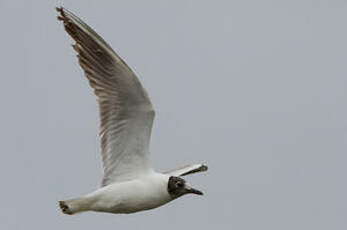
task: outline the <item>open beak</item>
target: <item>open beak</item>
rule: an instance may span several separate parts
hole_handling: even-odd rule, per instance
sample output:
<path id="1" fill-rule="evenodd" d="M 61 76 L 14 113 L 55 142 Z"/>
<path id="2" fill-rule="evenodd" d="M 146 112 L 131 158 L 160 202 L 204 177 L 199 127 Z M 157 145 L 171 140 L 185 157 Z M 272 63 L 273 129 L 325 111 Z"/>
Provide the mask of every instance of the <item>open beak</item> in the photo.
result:
<path id="1" fill-rule="evenodd" d="M 187 193 L 191 193 L 199 195 L 203 195 L 203 193 L 202 192 L 187 185 L 185 185 L 186 194 Z"/>

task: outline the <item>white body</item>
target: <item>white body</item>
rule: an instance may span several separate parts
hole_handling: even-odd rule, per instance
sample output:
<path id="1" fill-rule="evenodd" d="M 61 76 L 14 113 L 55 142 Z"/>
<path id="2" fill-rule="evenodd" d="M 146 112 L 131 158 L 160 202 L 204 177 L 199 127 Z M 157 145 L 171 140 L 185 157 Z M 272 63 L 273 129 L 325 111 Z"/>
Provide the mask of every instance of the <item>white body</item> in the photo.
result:
<path id="1" fill-rule="evenodd" d="M 93 211 L 115 213 L 131 213 L 155 208 L 167 203 L 172 200 L 167 190 L 167 183 L 170 175 L 152 172 L 145 176 L 134 180 L 111 184 L 101 188 L 83 197 L 65 201 L 66 205 L 68 205 L 71 213 L 69 214 L 86 211 Z"/>
<path id="2" fill-rule="evenodd" d="M 153 106 L 147 93 L 134 73 L 129 67 L 103 39 L 85 23 L 72 13 L 61 7 L 57 9 L 60 14 L 57 18 L 62 21 L 65 29 L 76 42 L 73 46 L 77 53 L 78 61 L 98 99 L 100 112 L 100 121 L 101 153 L 104 171 L 104 175 L 100 189 L 83 197 L 59 202 L 63 213 L 72 214 L 84 211 L 94 211 L 116 213 L 131 213 L 155 208 L 173 200 L 168 191 L 168 183 L 170 176 L 182 176 L 208 170 L 205 165 L 189 165 L 163 174 L 154 172 L 151 166 L 149 147 L 152 126 L 155 114 Z M 195 190 L 195 194 L 203 194 Z"/>

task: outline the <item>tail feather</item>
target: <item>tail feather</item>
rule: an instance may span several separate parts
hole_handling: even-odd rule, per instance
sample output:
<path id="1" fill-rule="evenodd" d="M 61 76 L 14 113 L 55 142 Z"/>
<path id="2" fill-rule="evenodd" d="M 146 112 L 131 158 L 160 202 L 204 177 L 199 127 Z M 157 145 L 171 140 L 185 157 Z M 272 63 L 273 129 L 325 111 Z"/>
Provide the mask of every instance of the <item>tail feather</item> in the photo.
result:
<path id="1" fill-rule="evenodd" d="M 74 213 L 72 213 L 70 208 L 69 207 L 66 203 L 65 201 L 59 201 L 59 206 L 63 213 L 66 214 L 71 215 Z"/>
<path id="2" fill-rule="evenodd" d="M 73 215 L 73 214 L 85 211 L 89 210 L 88 209 L 88 199 L 84 198 L 77 198 L 73 199 L 64 201 L 59 201 L 59 206 L 61 210 L 64 214 Z"/>

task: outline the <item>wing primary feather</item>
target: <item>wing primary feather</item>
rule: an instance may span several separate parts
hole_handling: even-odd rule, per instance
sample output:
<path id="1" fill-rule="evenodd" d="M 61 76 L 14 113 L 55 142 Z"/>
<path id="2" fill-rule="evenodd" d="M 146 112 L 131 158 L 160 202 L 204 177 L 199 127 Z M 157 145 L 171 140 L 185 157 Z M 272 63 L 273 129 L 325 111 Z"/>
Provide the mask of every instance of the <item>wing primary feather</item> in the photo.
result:
<path id="1" fill-rule="evenodd" d="M 61 7 L 56 9 L 60 14 L 57 19 L 62 21 L 65 29 L 75 42 L 73 48 L 77 53 L 78 61 L 95 93 L 99 105 L 100 119 L 100 126 L 101 152 L 104 170 L 103 186 L 116 181 L 121 181 L 133 179 L 151 170 L 149 152 L 149 145 L 151 132 L 154 116 L 154 111 L 153 106 L 147 93 L 134 73 L 128 66 L 101 37 L 96 32 L 80 19 L 65 8 Z"/>

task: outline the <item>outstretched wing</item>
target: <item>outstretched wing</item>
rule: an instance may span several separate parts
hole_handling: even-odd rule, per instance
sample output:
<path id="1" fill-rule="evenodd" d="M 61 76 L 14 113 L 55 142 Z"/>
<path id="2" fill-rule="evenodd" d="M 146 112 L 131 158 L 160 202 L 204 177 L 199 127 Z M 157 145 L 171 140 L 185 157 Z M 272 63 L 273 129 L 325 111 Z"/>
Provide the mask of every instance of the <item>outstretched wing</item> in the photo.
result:
<path id="1" fill-rule="evenodd" d="M 205 165 L 201 164 L 196 164 L 192 165 L 188 165 L 172 170 L 166 172 L 163 174 L 167 174 L 167 175 L 179 177 L 180 176 L 184 176 L 195 173 L 207 171 L 208 169 L 209 168 Z"/>
<path id="2" fill-rule="evenodd" d="M 155 113 L 151 102 L 145 90 L 136 76 L 133 72 L 127 65 L 112 49 L 101 37 L 79 18 L 67 10 L 61 7 L 57 9 L 60 14 L 57 18 L 62 21 L 67 32 L 77 42 L 72 46 L 76 50 L 79 63 L 89 81 L 90 86 L 93 88 L 98 100 L 100 113 L 100 129 L 102 158 L 104 171 L 104 177 L 102 182 L 102 186 L 115 182 L 130 180 L 135 178 L 151 170 L 149 152 L 149 145 L 153 121 Z"/>

